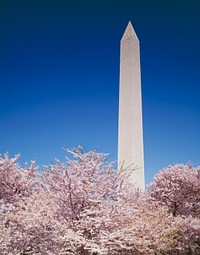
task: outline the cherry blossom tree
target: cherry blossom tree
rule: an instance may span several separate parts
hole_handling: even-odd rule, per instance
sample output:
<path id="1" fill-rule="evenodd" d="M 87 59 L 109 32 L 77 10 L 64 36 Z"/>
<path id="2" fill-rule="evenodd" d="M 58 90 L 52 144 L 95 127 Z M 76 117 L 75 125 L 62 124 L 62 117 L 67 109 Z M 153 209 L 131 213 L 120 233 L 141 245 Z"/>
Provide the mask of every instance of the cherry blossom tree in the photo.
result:
<path id="1" fill-rule="evenodd" d="M 18 156 L 11 158 L 6 154 L 4 158 L 0 158 L 0 194 L 2 209 L 0 216 L 0 254 L 4 255 L 47 254 L 101 255 L 176 254 L 198 254 L 199 249 L 200 221 L 198 214 L 198 180 L 195 179 L 196 183 L 193 187 L 188 183 L 190 178 L 198 178 L 199 170 L 187 167 L 188 180 L 179 173 L 180 185 L 184 180 L 189 189 L 190 199 L 186 196 L 176 195 L 188 202 L 192 199 L 191 205 L 184 208 L 182 204 L 176 211 L 176 217 L 174 217 L 173 205 L 175 193 L 173 184 L 164 189 L 165 181 L 161 178 L 168 169 L 157 175 L 154 183 L 150 185 L 149 190 L 142 192 L 133 186 L 129 181 L 130 172 L 124 171 L 119 172 L 106 160 L 107 155 L 95 151 L 83 152 L 81 146 L 73 150 L 67 150 L 74 158 L 66 158 L 65 164 L 58 160 L 49 166 L 44 167 L 43 173 L 39 174 L 34 162 L 22 168 L 17 163 Z M 168 196 L 172 203 L 166 203 L 162 195 L 163 190 Z M 168 172 L 169 183 L 174 181 L 176 174 L 171 175 L 172 181 Z M 160 186 L 159 177 L 163 182 L 163 186 Z M 192 198 L 192 193 L 195 194 L 196 198 Z"/>
<path id="2" fill-rule="evenodd" d="M 152 197 L 158 201 L 160 205 L 166 205 L 174 216 L 178 215 L 191 215 L 199 218 L 200 212 L 200 167 L 193 167 L 190 165 L 174 165 L 162 170 L 155 176 L 154 181 L 149 187 L 149 191 Z"/>
<path id="3" fill-rule="evenodd" d="M 37 167 L 35 167 L 35 161 L 31 161 L 31 165 L 28 165 L 28 163 L 26 163 L 25 168 L 21 168 L 17 162 L 18 158 L 19 160 L 20 155 L 17 155 L 13 158 L 9 158 L 9 154 L 4 154 L 4 158 L 0 157 L 0 196 L 1 206 L 12 206 L 16 205 L 17 201 L 21 200 L 28 196 L 35 190 L 38 185 L 38 183 L 39 179 L 36 178 L 37 174 Z"/>

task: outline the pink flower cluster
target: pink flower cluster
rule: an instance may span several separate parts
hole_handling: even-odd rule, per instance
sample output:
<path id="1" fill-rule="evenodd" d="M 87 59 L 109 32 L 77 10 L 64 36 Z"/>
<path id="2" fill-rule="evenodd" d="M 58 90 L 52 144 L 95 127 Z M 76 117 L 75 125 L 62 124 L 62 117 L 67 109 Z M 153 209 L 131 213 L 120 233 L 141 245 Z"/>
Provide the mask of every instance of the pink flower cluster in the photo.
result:
<path id="1" fill-rule="evenodd" d="M 118 172 L 106 159 L 107 155 L 93 151 L 84 153 L 81 147 L 68 151 L 74 158 L 66 158 L 65 164 L 58 161 L 45 168 L 39 173 L 34 161 L 22 168 L 17 163 L 18 156 L 10 159 L 7 154 L 0 159 L 0 254 L 5 255 L 27 254 L 56 255 L 102 255 L 167 254 L 199 254 L 200 240 L 200 167 L 193 168 L 192 166 L 182 165 L 170 166 L 156 175 L 155 180 L 149 187 L 147 191 L 143 192 L 134 187 L 129 181 L 130 172 L 124 171 Z"/>

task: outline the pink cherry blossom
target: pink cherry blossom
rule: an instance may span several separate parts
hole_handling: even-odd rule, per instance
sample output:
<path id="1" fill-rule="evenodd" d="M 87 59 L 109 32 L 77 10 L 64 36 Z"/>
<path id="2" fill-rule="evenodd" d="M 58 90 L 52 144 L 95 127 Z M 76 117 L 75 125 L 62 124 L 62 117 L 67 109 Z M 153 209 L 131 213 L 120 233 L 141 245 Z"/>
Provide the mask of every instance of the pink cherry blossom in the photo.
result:
<path id="1" fill-rule="evenodd" d="M 18 156 L 10 159 L 7 153 L 4 158 L 0 158 L 0 192 L 2 209 L 0 215 L 0 254 L 5 255 L 27 254 L 78 255 L 136 255 L 141 254 L 145 255 L 152 254 L 199 254 L 200 243 L 199 192 L 199 168 L 181 165 L 167 168 L 157 175 L 147 191 L 142 192 L 134 187 L 129 180 L 130 173 L 126 171 L 118 171 L 106 159 L 107 155 L 94 151 L 84 152 L 80 146 L 73 150 L 67 150 L 73 157 L 67 158 L 64 163 L 58 160 L 47 167 L 39 174 L 34 162 L 22 168 L 17 163 Z"/>

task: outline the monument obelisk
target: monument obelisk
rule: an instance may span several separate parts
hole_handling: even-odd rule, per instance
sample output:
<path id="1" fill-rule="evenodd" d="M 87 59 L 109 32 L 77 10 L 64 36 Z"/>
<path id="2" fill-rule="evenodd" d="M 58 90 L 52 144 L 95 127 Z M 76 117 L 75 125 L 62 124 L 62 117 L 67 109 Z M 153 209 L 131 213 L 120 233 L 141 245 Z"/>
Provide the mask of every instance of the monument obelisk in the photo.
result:
<path id="1" fill-rule="evenodd" d="M 144 160 L 143 137 L 142 112 L 141 85 L 140 60 L 140 54 L 139 41 L 137 36 L 130 21 L 129 21 L 120 43 L 120 83 L 119 106 L 118 140 L 118 166 L 120 170 L 133 170 L 130 178 L 134 185 L 144 191 L 145 186 L 144 177 Z"/>

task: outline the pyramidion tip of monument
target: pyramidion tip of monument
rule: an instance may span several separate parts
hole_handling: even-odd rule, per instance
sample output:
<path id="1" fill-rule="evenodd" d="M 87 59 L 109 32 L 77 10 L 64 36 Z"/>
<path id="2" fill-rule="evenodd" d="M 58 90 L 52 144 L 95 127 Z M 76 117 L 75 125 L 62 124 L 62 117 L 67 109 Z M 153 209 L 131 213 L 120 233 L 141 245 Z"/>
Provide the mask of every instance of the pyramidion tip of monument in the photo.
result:
<path id="1" fill-rule="evenodd" d="M 136 38 L 138 40 L 137 34 L 136 33 L 132 25 L 131 21 L 129 21 L 124 33 L 122 37 L 122 40 L 127 39 L 131 37 Z"/>

